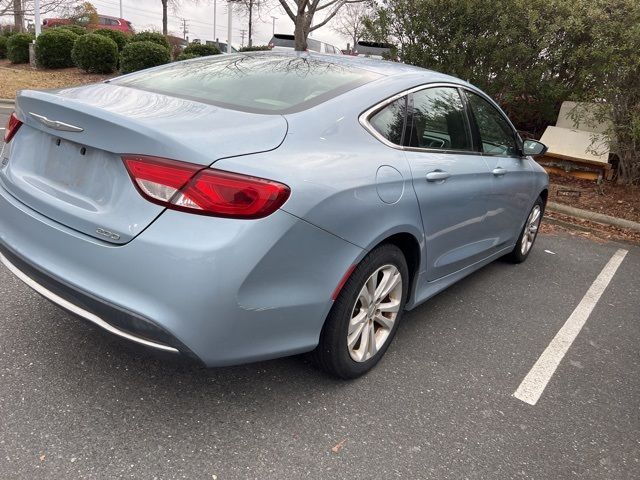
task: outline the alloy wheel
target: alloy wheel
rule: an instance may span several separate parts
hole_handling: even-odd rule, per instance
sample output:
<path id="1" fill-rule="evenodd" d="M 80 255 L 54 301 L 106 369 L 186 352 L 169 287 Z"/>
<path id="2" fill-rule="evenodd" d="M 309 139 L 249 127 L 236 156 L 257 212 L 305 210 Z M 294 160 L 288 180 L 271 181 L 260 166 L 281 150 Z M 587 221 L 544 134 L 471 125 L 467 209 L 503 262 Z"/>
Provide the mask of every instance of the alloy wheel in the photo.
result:
<path id="1" fill-rule="evenodd" d="M 365 362 L 374 356 L 386 343 L 392 330 L 397 317 L 402 299 L 402 275 L 396 266 L 388 264 L 377 269 L 365 282 L 359 293 L 352 311 L 348 327 L 347 342 L 348 350 L 352 359 L 357 362 Z"/>
<path id="2" fill-rule="evenodd" d="M 541 208 L 539 205 L 535 205 L 530 214 L 527 220 L 521 241 L 521 251 L 522 255 L 526 255 L 532 247 L 538 231 L 541 219 Z"/>

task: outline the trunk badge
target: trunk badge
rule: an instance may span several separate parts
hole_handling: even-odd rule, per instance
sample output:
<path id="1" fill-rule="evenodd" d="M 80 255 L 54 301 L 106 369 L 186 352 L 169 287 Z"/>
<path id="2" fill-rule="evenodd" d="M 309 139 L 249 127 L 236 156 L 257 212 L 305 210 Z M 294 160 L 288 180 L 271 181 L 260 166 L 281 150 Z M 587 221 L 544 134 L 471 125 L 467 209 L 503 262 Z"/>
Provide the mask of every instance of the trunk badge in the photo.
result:
<path id="1" fill-rule="evenodd" d="M 85 129 L 72 125 L 59 121 L 50 119 L 45 116 L 41 115 L 31 112 L 28 113 L 32 118 L 45 126 L 55 130 L 73 132 L 81 132 Z"/>
<path id="2" fill-rule="evenodd" d="M 116 241 L 120 239 L 120 235 L 114 232 L 101 228 L 96 228 L 96 233 L 112 240 Z"/>

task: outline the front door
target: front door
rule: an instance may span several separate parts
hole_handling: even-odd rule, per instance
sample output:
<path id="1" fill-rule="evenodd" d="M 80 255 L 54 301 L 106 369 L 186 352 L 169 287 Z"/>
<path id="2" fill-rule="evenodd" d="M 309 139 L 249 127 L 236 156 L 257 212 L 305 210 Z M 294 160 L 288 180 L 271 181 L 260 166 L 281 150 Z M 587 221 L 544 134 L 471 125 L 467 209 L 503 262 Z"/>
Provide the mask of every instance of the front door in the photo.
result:
<path id="1" fill-rule="evenodd" d="M 487 220 L 487 227 L 495 239 L 495 251 L 515 244 L 531 207 L 531 192 L 534 186 L 529 158 L 521 156 L 517 134 L 504 115 L 495 106 L 479 95 L 466 90 L 467 103 L 472 126 L 480 140 L 482 151 L 492 175 L 492 194 L 488 197 L 489 213 Z"/>

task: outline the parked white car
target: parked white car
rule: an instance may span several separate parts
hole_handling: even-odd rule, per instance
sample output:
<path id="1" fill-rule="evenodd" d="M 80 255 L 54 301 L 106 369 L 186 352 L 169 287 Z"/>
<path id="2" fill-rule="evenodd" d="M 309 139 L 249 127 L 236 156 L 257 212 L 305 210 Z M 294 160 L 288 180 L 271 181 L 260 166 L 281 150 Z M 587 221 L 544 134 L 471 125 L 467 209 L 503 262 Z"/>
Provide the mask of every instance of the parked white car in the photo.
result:
<path id="1" fill-rule="evenodd" d="M 294 50 L 295 44 L 294 35 L 286 34 L 274 34 L 269 44 L 272 50 Z M 321 53 L 342 55 L 342 51 L 338 47 L 312 38 L 308 38 L 307 43 L 307 50 Z"/>

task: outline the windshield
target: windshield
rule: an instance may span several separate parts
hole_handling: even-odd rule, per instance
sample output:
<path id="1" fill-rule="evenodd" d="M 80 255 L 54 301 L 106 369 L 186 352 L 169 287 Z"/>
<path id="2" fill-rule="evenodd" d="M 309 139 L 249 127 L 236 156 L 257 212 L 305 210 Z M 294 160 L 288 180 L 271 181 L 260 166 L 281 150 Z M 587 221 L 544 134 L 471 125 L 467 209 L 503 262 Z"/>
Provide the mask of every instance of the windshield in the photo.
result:
<path id="1" fill-rule="evenodd" d="M 112 83 L 145 90 L 217 105 L 228 108 L 258 113 L 291 113 L 306 109 L 380 77 L 378 74 L 346 65 L 339 65 L 307 56 L 278 55 L 272 53 L 264 55 L 222 55 L 183 62 L 177 62 L 153 71 L 139 73 L 113 80 Z"/>

